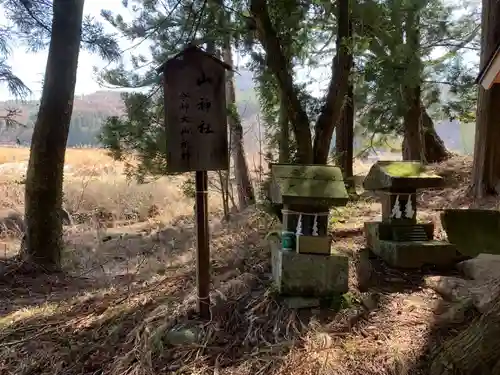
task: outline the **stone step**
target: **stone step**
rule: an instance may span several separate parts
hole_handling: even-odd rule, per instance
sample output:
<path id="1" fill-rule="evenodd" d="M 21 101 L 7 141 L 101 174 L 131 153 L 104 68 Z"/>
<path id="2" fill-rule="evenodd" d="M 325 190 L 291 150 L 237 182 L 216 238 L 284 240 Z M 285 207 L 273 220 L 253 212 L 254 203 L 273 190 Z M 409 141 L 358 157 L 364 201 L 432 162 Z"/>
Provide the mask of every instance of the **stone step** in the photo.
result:
<path id="1" fill-rule="evenodd" d="M 425 230 L 423 226 L 419 225 L 413 225 L 409 226 L 402 226 L 394 227 L 392 232 L 394 241 L 402 242 L 413 241 L 428 241 L 429 239 Z"/>

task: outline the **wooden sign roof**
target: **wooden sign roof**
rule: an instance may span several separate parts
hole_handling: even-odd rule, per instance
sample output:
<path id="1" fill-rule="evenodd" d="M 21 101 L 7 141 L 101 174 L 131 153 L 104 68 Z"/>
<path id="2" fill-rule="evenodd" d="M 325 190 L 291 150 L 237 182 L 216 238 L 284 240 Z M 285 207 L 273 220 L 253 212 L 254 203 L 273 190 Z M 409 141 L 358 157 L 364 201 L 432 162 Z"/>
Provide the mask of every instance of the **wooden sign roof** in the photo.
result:
<path id="1" fill-rule="evenodd" d="M 500 84 L 500 43 L 499 43 L 485 65 L 481 70 L 476 80 L 476 84 L 480 84 L 483 88 L 487 90 L 491 88 L 495 84 Z"/>
<path id="2" fill-rule="evenodd" d="M 215 62 L 219 64 L 227 70 L 233 71 L 233 68 L 228 64 L 219 59 L 213 55 L 193 45 L 189 45 L 185 49 L 166 61 L 155 69 L 159 73 L 163 73 L 167 70 L 174 64 L 178 61 L 182 61 L 183 56 L 195 55 L 199 55 L 199 57 L 208 58 L 212 59 Z"/>

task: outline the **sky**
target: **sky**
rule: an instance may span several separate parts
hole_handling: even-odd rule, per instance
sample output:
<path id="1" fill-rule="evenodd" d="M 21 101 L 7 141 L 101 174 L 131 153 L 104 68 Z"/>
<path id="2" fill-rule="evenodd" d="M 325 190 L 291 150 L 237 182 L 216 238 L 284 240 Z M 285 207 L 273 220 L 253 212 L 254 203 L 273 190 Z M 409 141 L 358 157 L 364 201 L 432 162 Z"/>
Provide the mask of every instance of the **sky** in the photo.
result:
<path id="1" fill-rule="evenodd" d="M 21 46 L 13 49 L 7 63 L 12 67 L 13 72 L 32 90 L 32 95 L 26 100 L 36 100 L 40 98 L 48 51 L 43 51 L 36 53 L 28 52 Z M 81 49 L 79 57 L 75 95 L 89 94 L 102 89 L 109 90 L 108 87 L 101 88 L 95 77 L 94 66 L 100 71 L 109 65 L 98 56 Z M 132 18 L 130 11 L 122 6 L 122 0 L 85 0 L 84 15 L 91 15 L 102 21 L 107 31 L 114 32 L 113 28 L 101 18 L 100 13 L 102 9 L 110 10 L 114 13 L 120 13 L 126 22 Z M 312 70 L 308 68 L 298 69 L 298 80 L 312 79 L 316 82 L 309 87 L 313 95 L 318 95 L 326 88 L 331 71 L 329 67 Z M 132 48 L 136 43 L 120 39 L 121 50 L 126 50 L 122 57 L 126 66 L 131 55 L 139 53 L 147 54 L 147 42 L 136 48 Z M 0 101 L 13 99 L 4 84 L 0 86 Z M 0 8 L 0 26 L 7 22 Z M 236 56 L 235 66 L 242 62 L 241 57 Z M 436 51 L 436 57 L 442 53 Z"/>
<path id="2" fill-rule="evenodd" d="M 48 51 L 43 51 L 36 53 L 28 52 L 22 47 L 13 48 L 7 62 L 12 68 L 13 72 L 31 89 L 32 93 L 26 100 L 36 100 L 40 98 Z M 75 95 L 89 94 L 103 89 L 109 91 L 109 87 L 100 87 L 95 77 L 94 66 L 100 71 L 104 68 L 109 67 L 108 63 L 103 61 L 96 55 L 80 50 Z M 110 10 L 123 16 L 126 21 L 131 19 L 129 10 L 123 7 L 122 0 L 85 0 L 84 15 L 91 15 L 102 21 L 107 31 L 114 32 L 113 28 L 104 21 L 100 15 L 102 9 Z M 297 76 L 307 78 L 315 78 L 316 82 L 310 88 L 312 92 L 317 93 L 322 91 L 330 74 L 329 69 L 312 71 L 308 69 L 300 69 Z M 129 49 L 122 55 L 123 61 L 126 65 L 131 55 L 139 52 L 148 54 L 146 42 L 136 48 L 128 49 L 134 46 L 137 42 L 131 42 L 120 39 L 120 45 L 123 50 Z M 5 86 L 0 84 L 0 101 L 14 99 Z M 235 66 L 241 65 L 244 61 L 236 53 L 235 60 Z M 0 9 L 0 25 L 7 22 Z"/>
<path id="3" fill-rule="evenodd" d="M 41 94 L 42 82 L 44 75 L 48 51 L 43 51 L 36 53 L 26 52 L 24 48 L 21 46 L 13 49 L 8 61 L 13 71 L 33 92 L 27 99 L 38 100 Z M 93 68 L 96 67 L 100 70 L 109 65 L 98 56 L 91 54 L 81 49 L 79 57 L 75 94 L 79 95 L 92 93 L 101 89 L 95 78 Z M 108 9 L 123 15 L 125 19 L 128 11 L 123 7 L 120 0 L 85 0 L 84 15 L 89 14 L 101 20 L 100 13 L 101 9 Z M 7 100 L 13 98 L 5 87 L 0 84 L 0 101 Z M 120 42 L 122 49 L 130 47 L 130 43 Z M 2 14 L 0 14 L 0 25 L 7 22 Z M 112 27 L 103 22 L 112 32 Z M 125 60 L 128 54 L 125 53 Z"/>

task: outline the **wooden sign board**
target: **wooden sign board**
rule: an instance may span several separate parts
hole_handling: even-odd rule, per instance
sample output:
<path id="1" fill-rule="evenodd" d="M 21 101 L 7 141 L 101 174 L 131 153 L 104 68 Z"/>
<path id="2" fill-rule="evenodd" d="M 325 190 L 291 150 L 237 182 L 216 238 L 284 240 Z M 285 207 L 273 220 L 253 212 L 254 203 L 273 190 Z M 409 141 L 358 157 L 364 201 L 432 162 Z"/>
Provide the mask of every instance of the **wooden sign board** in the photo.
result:
<path id="1" fill-rule="evenodd" d="M 167 172 L 172 173 L 178 173 L 194 171 L 206 171 L 225 170 L 229 169 L 229 161 L 227 119 L 227 112 L 225 92 L 226 79 L 225 72 L 228 66 L 209 54 L 195 47 L 189 47 L 158 69 L 163 69 L 164 81 L 165 119 L 167 142 Z"/>

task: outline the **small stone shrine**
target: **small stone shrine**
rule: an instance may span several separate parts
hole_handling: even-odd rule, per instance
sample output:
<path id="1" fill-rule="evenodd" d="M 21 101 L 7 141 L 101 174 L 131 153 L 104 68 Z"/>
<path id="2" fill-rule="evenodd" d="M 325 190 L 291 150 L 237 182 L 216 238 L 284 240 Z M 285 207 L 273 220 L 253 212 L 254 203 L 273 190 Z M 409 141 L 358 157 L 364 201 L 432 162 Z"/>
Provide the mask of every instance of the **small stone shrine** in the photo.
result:
<path id="1" fill-rule="evenodd" d="M 364 190 L 374 190 L 380 199 L 382 206 L 382 222 L 365 222 L 365 234 L 367 242 L 367 247 L 391 266 L 405 268 L 418 268 L 426 264 L 443 266 L 453 264 L 457 259 L 458 254 L 455 247 L 447 242 L 434 240 L 434 226 L 433 222 L 417 223 L 417 214 L 416 193 L 418 189 L 442 187 L 442 177 L 426 173 L 424 167 L 420 162 L 406 161 L 379 161 L 373 165 L 363 183 Z"/>
<path id="2" fill-rule="evenodd" d="M 348 195 L 342 177 L 341 171 L 338 167 L 317 165 L 305 165 L 271 164 L 271 182 L 270 193 L 273 204 L 283 204 L 283 220 L 282 241 L 280 245 L 271 241 L 273 277 L 280 293 L 284 295 L 310 297 L 330 296 L 334 293 L 343 293 L 348 291 L 348 258 L 335 253 L 332 249 L 332 240 L 328 233 L 329 209 L 334 206 L 344 206 L 348 200 Z"/>

